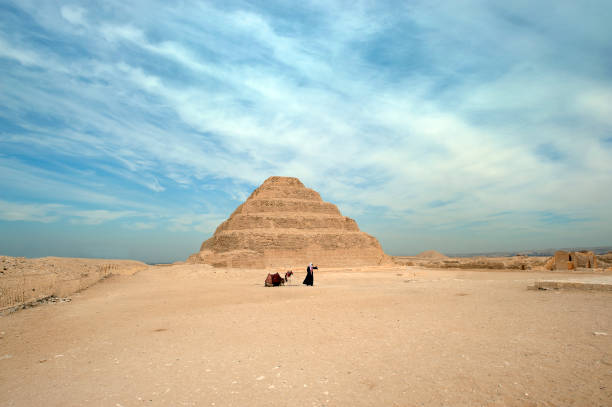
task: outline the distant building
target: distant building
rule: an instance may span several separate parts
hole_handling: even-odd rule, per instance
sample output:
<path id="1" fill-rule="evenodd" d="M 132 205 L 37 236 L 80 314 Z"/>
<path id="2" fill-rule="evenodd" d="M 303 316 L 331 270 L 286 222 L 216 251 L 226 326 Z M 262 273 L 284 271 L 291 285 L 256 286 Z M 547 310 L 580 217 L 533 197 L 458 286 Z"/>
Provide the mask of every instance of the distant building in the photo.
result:
<path id="1" fill-rule="evenodd" d="M 552 269 L 557 270 L 571 270 L 579 268 L 593 268 L 597 267 L 597 261 L 594 252 L 590 251 L 583 251 L 569 252 L 560 250 L 555 252 L 553 259 Z"/>

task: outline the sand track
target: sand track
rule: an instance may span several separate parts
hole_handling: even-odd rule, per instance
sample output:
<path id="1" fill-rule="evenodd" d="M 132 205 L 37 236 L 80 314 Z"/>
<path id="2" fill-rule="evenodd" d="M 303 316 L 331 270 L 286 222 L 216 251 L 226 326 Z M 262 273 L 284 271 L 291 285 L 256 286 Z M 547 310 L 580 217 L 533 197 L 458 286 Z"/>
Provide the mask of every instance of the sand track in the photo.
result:
<path id="1" fill-rule="evenodd" d="M 525 406 L 572 405 L 593 406 L 612 405 L 612 294 L 608 292 L 561 291 L 529 291 L 526 286 L 538 279 L 550 278 L 550 273 L 380 268 L 317 273 L 312 289 L 299 285 L 304 273 L 296 274 L 293 287 L 263 288 L 266 271 L 213 269 L 199 264 L 151 268 L 131 276 L 113 276 L 77 295 L 68 303 L 47 304 L 0 317 L 0 406 L 139 406 L 143 405 L 254 406 L 372 405 Z M 555 277 L 568 278 L 576 276 L 555 273 Z"/>

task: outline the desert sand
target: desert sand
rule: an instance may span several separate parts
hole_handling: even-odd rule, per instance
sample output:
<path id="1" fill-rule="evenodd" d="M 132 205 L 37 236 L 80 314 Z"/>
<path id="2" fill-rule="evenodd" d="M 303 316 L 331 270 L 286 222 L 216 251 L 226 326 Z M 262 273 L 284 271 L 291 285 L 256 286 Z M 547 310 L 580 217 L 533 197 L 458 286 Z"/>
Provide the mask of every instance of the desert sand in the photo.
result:
<path id="1" fill-rule="evenodd" d="M 221 269 L 199 264 L 151 266 L 132 275 L 113 275 L 71 297 L 71 302 L 48 303 L 0 316 L 0 406 L 375 406 L 612 406 L 612 292 L 565 290 L 527 290 L 528 286 L 541 279 L 593 278 L 589 273 L 431 269 L 401 266 L 318 270 L 314 287 L 301 286 L 305 271 L 300 271 L 286 287 L 265 288 L 263 283 L 268 270 Z M 610 279 L 611 275 L 598 273 L 597 279 Z"/>

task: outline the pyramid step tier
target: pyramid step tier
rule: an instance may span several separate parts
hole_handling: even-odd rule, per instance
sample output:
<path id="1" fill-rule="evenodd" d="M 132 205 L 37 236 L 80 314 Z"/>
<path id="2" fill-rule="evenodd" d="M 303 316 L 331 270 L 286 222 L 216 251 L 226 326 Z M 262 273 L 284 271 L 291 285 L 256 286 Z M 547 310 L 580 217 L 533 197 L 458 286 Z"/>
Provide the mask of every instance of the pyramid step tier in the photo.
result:
<path id="1" fill-rule="evenodd" d="M 335 231 L 330 232 L 318 231 L 300 231 L 295 233 L 285 230 L 278 232 L 251 231 L 228 231 L 216 234 L 202 244 L 200 250 L 210 250 L 218 253 L 233 250 L 250 250 L 262 253 L 266 250 L 272 249 L 293 250 L 298 250 L 306 248 L 319 248 L 327 250 L 343 249 L 348 248 L 354 249 L 375 248 L 380 251 L 380 245 L 375 238 L 362 232 L 349 232 L 339 233 Z"/>
<path id="2" fill-rule="evenodd" d="M 304 214 L 309 213 L 321 213 L 337 215 L 341 215 L 336 205 L 327 202 L 319 201 L 310 201 L 287 199 L 253 199 L 248 200 L 235 211 L 235 214 L 252 214 L 273 212 L 278 213 L 300 213 Z"/>
<path id="3" fill-rule="evenodd" d="M 323 270 L 327 267 L 364 266 L 387 264 L 390 259 L 378 248 L 338 248 L 331 250 L 315 247 L 295 249 L 284 249 L 272 248 L 261 252 L 243 249 L 237 249 L 224 252 L 216 252 L 205 250 L 196 253 L 189 257 L 188 262 L 210 264 L 215 267 L 276 269 L 280 271 L 295 270 L 303 271 L 309 263 L 313 263 Z"/>
<path id="4" fill-rule="evenodd" d="M 359 231 L 357 224 L 353 219 L 346 217 L 323 214 L 298 215 L 296 214 L 290 215 L 278 213 L 269 213 L 271 214 L 259 215 L 250 214 L 248 215 L 241 214 L 235 215 L 221 224 L 215 233 L 232 230 L 263 229 L 285 229 L 314 230 L 335 229 L 341 231 Z"/>
<path id="5" fill-rule="evenodd" d="M 314 201 L 321 202 L 322 200 L 320 196 L 316 191 L 302 187 L 300 188 L 295 187 L 293 188 L 284 188 L 276 186 L 263 189 L 258 189 L 251 195 L 250 199 L 295 199 L 303 201 Z"/>

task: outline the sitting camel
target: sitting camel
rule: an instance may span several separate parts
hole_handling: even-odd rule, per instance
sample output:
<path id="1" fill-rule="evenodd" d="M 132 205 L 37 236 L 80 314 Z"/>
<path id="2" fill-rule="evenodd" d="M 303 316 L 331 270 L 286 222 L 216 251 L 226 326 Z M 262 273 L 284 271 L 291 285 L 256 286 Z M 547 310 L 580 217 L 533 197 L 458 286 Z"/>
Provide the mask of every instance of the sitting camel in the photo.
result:
<path id="1" fill-rule="evenodd" d="M 284 285 L 293 274 L 293 273 L 290 269 L 287 273 L 286 271 L 284 278 L 283 276 L 282 278 L 278 272 L 273 274 L 268 274 L 265 281 L 265 286 L 268 287 Z"/>

